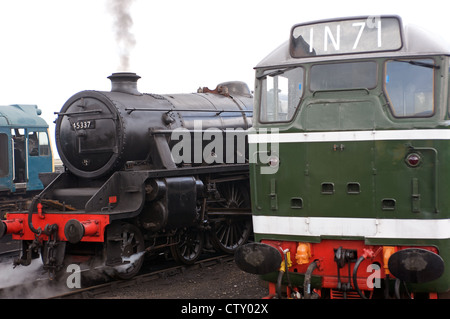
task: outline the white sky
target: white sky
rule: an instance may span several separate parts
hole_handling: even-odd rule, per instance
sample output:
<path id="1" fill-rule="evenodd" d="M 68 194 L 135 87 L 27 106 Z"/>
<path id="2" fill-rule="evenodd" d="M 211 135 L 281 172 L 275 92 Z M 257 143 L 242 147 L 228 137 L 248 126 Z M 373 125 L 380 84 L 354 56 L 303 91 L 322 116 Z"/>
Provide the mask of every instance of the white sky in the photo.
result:
<path id="1" fill-rule="evenodd" d="M 212 89 L 220 82 L 235 80 L 245 81 L 253 89 L 254 66 L 281 43 L 288 39 L 290 28 L 297 23 L 329 18 L 364 15 L 393 14 L 401 15 L 405 23 L 413 23 L 435 32 L 450 43 L 448 1 L 378 0 L 374 1 L 348 0 L 227 0 L 135 0 L 131 8 L 134 24 L 132 29 L 137 43 L 132 52 L 130 71 L 135 72 L 142 77 L 138 83 L 139 91 L 150 93 L 194 93 L 198 87 L 207 86 Z M 110 90 L 110 82 L 106 77 L 117 71 L 118 55 L 112 28 L 112 19 L 106 8 L 106 0 L 0 0 L 0 104 L 36 104 L 42 109 L 44 118 L 50 125 L 56 117 L 52 112 L 57 112 L 71 95 L 85 89 Z M 49 129 L 54 142 L 54 124 Z"/>

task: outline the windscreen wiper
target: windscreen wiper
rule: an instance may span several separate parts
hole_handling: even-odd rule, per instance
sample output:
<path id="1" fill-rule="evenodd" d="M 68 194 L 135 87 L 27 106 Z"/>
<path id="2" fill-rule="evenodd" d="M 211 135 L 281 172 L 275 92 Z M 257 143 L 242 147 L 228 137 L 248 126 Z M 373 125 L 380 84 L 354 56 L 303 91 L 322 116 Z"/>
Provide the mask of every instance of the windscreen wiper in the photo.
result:
<path id="1" fill-rule="evenodd" d="M 287 71 L 289 71 L 297 67 L 287 67 L 287 68 L 271 70 L 267 70 L 267 72 L 265 72 L 260 76 L 257 78 L 260 79 L 264 78 L 268 76 L 272 77 L 277 76 L 283 74 Z"/>
<path id="2" fill-rule="evenodd" d="M 435 63 L 430 63 L 414 60 L 397 60 L 397 59 L 393 61 L 407 63 L 413 65 L 423 67 L 436 69 L 440 69 L 440 66 L 433 64 Z"/>

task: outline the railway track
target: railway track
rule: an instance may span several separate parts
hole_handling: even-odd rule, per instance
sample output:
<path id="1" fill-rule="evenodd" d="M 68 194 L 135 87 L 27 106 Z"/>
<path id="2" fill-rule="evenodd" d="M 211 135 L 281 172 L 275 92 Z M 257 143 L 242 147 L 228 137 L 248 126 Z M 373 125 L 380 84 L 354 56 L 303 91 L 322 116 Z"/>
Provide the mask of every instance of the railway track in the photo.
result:
<path id="1" fill-rule="evenodd" d="M 49 297 L 47 299 L 94 299 L 100 297 L 105 294 L 109 294 L 115 291 L 136 285 L 160 279 L 185 273 L 192 270 L 200 268 L 212 267 L 227 263 L 234 262 L 234 256 L 228 255 L 217 255 L 219 256 L 209 257 L 199 261 L 192 265 L 179 265 L 157 270 L 152 270 L 149 272 L 136 276 L 129 280 L 115 280 L 105 283 L 85 288 L 76 289 Z"/>
<path id="2" fill-rule="evenodd" d="M 2 271 L 5 276 L 14 277 L 13 283 L 7 284 L 0 288 L 0 299 L 31 299 L 35 298 L 42 299 L 77 299 L 96 298 L 104 294 L 135 285 L 185 273 L 200 268 L 212 267 L 223 264 L 234 262 L 234 255 L 206 253 L 202 259 L 192 265 L 185 265 L 177 264 L 171 260 L 161 263 L 151 264 L 142 269 L 143 273 L 128 280 L 121 280 L 112 278 L 99 271 L 104 275 L 91 275 L 95 270 L 82 270 L 82 288 L 68 288 L 67 281 L 67 276 L 59 280 L 50 280 L 47 273 L 42 270 L 42 265 L 36 260 L 31 272 L 29 267 L 19 267 L 14 270 L 9 262 L 2 264 Z M 98 276 L 99 280 L 91 279 Z M 3 271 L 7 271 L 8 275 Z"/>

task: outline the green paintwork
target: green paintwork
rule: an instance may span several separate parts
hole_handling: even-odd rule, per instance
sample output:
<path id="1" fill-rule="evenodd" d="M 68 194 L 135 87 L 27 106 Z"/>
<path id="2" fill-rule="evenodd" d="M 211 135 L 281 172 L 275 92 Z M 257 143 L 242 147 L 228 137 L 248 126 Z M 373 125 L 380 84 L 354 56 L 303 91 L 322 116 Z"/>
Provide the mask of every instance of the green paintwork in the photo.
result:
<path id="1" fill-rule="evenodd" d="M 251 163 L 250 168 L 253 215 L 315 217 L 357 217 L 391 219 L 450 219 L 450 187 L 448 181 L 450 177 L 450 140 L 389 140 L 380 141 L 285 143 L 279 145 L 280 164 L 277 173 L 265 175 L 259 174 L 262 163 Z M 439 66 L 434 75 L 434 93 L 435 111 L 433 116 L 421 118 L 395 118 L 389 107 L 389 102 L 383 90 L 384 64 L 389 58 L 371 59 L 378 63 L 378 85 L 374 89 L 313 92 L 305 89 L 299 109 L 290 123 L 261 123 L 255 120 L 254 126 L 257 130 L 263 128 L 277 128 L 282 133 L 302 132 L 416 129 L 448 128 L 449 122 L 447 95 L 449 83 L 449 62 L 447 56 L 433 56 L 435 64 Z M 359 238 L 369 245 L 414 245 L 435 246 L 444 260 L 450 262 L 450 240 L 402 239 L 371 239 Z M 444 274 L 439 280 L 426 284 L 412 286 L 419 291 L 446 291 L 450 289 L 450 270 L 448 266 Z M 256 240 L 271 239 L 321 242 L 319 237 L 270 235 L 255 233 Z M 409 167 L 404 160 L 411 151 L 419 154 L 423 160 L 417 167 Z M 256 82 L 255 106 L 259 105 L 260 82 Z M 307 84 L 310 64 L 303 64 Z M 268 70 L 257 68 L 257 77 Z M 259 118 L 257 107 L 253 118 Z M 299 282 L 303 281 L 303 275 L 294 275 L 299 277 Z"/>
<path id="2" fill-rule="evenodd" d="M 303 143 L 279 143 L 280 166 L 276 174 L 258 175 L 257 170 L 262 164 L 252 164 L 252 177 L 255 214 L 262 215 L 272 215 L 274 202 L 269 195 L 275 188 L 276 198 L 277 214 L 284 216 L 330 216 L 396 218 L 448 218 L 449 203 L 444 195 L 448 193 L 449 188 L 444 177 L 450 174 L 446 159 L 450 157 L 450 141 L 442 140 L 397 140 L 383 141 L 315 142 Z M 284 124 L 279 123 L 267 124 L 255 123 L 255 129 L 277 127 L 281 134 L 285 132 L 300 132 L 343 131 L 430 128 L 434 128 L 447 119 L 447 114 L 440 120 L 442 107 L 437 98 L 435 116 L 428 118 L 393 118 L 381 88 L 370 90 L 352 90 L 332 92 L 306 92 L 299 110 L 293 122 Z M 418 167 L 408 167 L 404 158 L 413 151 L 422 156 L 422 161 Z M 420 195 L 419 203 L 415 203 L 417 212 L 413 214 L 412 202 L 413 184 Z M 436 92 L 447 83 L 442 80 L 441 69 L 436 71 Z M 303 198 L 302 208 L 292 208 L 291 200 L 297 198 Z M 395 199 L 395 208 L 390 210 L 386 201 L 383 208 L 383 199 Z M 322 187 L 329 185 L 334 185 L 334 190 L 331 195 Z M 379 65 L 383 66 L 383 60 L 378 60 Z"/>

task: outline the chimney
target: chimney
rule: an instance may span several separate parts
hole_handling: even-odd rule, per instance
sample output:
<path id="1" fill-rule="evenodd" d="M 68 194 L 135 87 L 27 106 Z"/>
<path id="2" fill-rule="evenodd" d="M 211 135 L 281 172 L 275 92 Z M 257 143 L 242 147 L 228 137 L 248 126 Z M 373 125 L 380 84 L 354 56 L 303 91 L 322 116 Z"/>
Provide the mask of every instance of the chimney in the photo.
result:
<path id="1" fill-rule="evenodd" d="M 111 92 L 118 92 L 130 94 L 135 95 L 143 95 L 137 89 L 137 80 L 141 78 L 136 73 L 126 72 L 120 72 L 118 73 L 114 73 L 108 77 L 111 81 Z"/>

